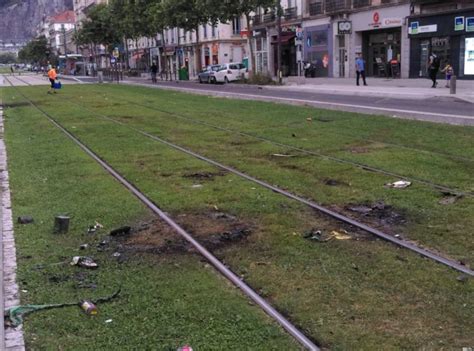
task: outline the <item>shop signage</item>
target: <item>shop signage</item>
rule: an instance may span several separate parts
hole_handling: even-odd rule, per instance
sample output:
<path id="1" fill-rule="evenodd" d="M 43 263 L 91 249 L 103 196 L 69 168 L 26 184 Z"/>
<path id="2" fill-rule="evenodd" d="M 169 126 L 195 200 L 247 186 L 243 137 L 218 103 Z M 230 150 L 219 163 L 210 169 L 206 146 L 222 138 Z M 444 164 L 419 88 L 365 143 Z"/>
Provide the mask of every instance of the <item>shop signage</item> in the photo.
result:
<path id="1" fill-rule="evenodd" d="M 437 32 L 437 26 L 436 24 L 432 25 L 418 26 L 419 22 L 413 22 L 410 24 L 409 33 L 410 34 L 416 34 L 433 32 Z"/>
<path id="2" fill-rule="evenodd" d="M 374 12 L 372 16 L 372 23 L 369 23 L 369 26 L 374 27 L 381 27 L 380 16 L 378 12 Z"/>
<path id="3" fill-rule="evenodd" d="M 402 25 L 402 18 L 383 18 L 381 22 L 381 27 L 398 27 Z"/>
<path id="4" fill-rule="evenodd" d="M 458 16 L 460 17 L 455 17 L 455 23 L 454 30 L 456 31 L 460 31 L 464 30 L 464 16 Z"/>
<path id="5" fill-rule="evenodd" d="M 352 22 L 350 21 L 339 21 L 338 24 L 338 33 L 339 35 L 346 34 L 351 34 L 352 30 Z"/>
<path id="6" fill-rule="evenodd" d="M 466 32 L 474 32 L 474 17 L 467 17 L 466 20 Z"/>

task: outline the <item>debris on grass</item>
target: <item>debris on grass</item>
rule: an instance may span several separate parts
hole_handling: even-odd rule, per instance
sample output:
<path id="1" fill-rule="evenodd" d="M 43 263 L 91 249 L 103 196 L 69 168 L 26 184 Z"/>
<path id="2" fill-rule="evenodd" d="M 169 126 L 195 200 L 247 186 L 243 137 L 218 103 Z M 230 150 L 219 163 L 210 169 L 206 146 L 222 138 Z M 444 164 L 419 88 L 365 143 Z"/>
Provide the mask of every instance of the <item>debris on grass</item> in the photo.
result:
<path id="1" fill-rule="evenodd" d="M 77 302 L 73 302 L 58 304 L 32 305 L 34 304 L 15 306 L 8 309 L 4 312 L 5 327 L 15 328 L 22 324 L 25 316 L 29 314 L 37 311 L 50 309 L 57 308 L 62 308 L 70 306 L 75 306 L 79 305 L 82 309 L 82 304 L 83 300 L 78 303 Z M 109 296 L 95 300 L 86 300 L 95 305 L 101 303 L 107 302 L 115 298 L 120 294 L 121 288 L 119 288 L 116 292 Z"/>
<path id="2" fill-rule="evenodd" d="M 333 239 L 338 240 L 349 240 L 353 238 L 344 230 L 344 233 L 336 231 L 336 230 L 331 231 L 329 235 L 324 235 L 322 231 L 321 230 L 311 229 L 303 234 L 304 239 L 312 240 L 320 242 L 327 242 L 333 240 Z"/>
<path id="3" fill-rule="evenodd" d="M 272 153 L 272 156 L 277 157 L 294 157 L 297 155 L 282 154 L 278 153 L 274 153 L 273 155 Z"/>
<path id="4" fill-rule="evenodd" d="M 222 176 L 226 175 L 227 172 L 221 171 L 219 172 L 202 172 L 188 173 L 183 176 L 185 178 L 190 178 L 202 180 L 213 180 L 215 177 Z"/>
<path id="5" fill-rule="evenodd" d="M 456 280 L 462 283 L 464 283 L 468 281 L 469 277 L 465 274 L 463 274 L 459 275 L 456 279 L 458 279 Z"/>
<path id="6" fill-rule="evenodd" d="M 192 188 L 201 188 L 204 186 L 201 184 L 195 184 L 190 187 Z"/>
<path id="7" fill-rule="evenodd" d="M 454 203 L 463 196 L 449 192 L 442 192 L 443 198 L 440 199 L 438 203 L 442 205 L 449 205 Z"/>
<path id="8" fill-rule="evenodd" d="M 54 225 L 54 232 L 57 233 L 67 233 L 69 229 L 70 217 L 65 215 L 57 215 L 59 216 L 55 216 Z"/>
<path id="9" fill-rule="evenodd" d="M 375 219 L 379 224 L 384 225 L 398 225 L 407 222 L 404 216 L 396 211 L 392 206 L 386 204 L 382 201 L 378 201 L 373 204 L 351 204 L 346 206 L 345 209 L 359 214 L 363 216 L 371 219 Z"/>
<path id="10" fill-rule="evenodd" d="M 112 323 L 113 320 L 112 319 L 108 319 L 106 320 L 105 321 L 106 324 Z"/>
<path id="11" fill-rule="evenodd" d="M 313 120 L 311 117 L 306 118 L 307 121 L 310 122 Z"/>
<path id="12" fill-rule="evenodd" d="M 89 234 L 93 234 L 97 232 L 96 231 L 104 227 L 101 224 L 97 222 L 93 225 L 88 227 L 87 233 Z"/>
<path id="13" fill-rule="evenodd" d="M 113 230 L 108 234 L 111 236 L 117 236 L 126 235 L 130 234 L 131 230 L 131 227 L 129 226 L 123 226 L 121 227 Z"/>
<path id="14" fill-rule="evenodd" d="M 85 268 L 92 269 L 98 268 L 98 264 L 90 257 L 84 256 L 74 256 L 70 264 L 74 266 L 77 266 Z"/>
<path id="15" fill-rule="evenodd" d="M 98 310 L 95 304 L 92 302 L 88 300 L 82 300 L 79 304 L 84 313 L 88 315 L 96 315 L 98 314 Z"/>
<path id="16" fill-rule="evenodd" d="M 177 351 L 193 351 L 192 347 L 188 345 L 184 345 L 184 346 L 178 348 Z"/>
<path id="17" fill-rule="evenodd" d="M 411 184 L 411 182 L 402 180 L 398 181 L 396 181 L 392 183 L 388 183 L 384 185 L 389 188 L 402 189 L 409 187 Z"/>
<path id="18" fill-rule="evenodd" d="M 79 248 L 81 249 L 79 250 L 86 250 L 89 246 L 89 244 L 81 244 Z"/>
<path id="19" fill-rule="evenodd" d="M 121 253 L 117 252 L 115 252 L 111 255 L 114 257 L 120 257 L 121 255 Z"/>
<path id="20" fill-rule="evenodd" d="M 32 216 L 22 216 L 18 217 L 18 223 L 21 224 L 29 224 L 34 223 L 34 220 Z"/>

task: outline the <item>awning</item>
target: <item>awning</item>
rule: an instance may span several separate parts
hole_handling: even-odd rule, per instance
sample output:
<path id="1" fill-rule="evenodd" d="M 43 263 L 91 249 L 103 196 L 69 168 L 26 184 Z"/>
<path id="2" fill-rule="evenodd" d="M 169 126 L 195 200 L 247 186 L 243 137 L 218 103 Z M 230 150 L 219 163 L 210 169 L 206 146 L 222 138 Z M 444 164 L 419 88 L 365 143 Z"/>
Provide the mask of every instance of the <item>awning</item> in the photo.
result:
<path id="1" fill-rule="evenodd" d="M 282 33 L 281 36 L 281 44 L 289 44 L 289 43 L 292 39 L 296 37 L 296 34 L 292 32 L 290 33 Z M 275 45 L 278 44 L 278 36 L 272 36 L 272 39 L 271 44 Z"/>

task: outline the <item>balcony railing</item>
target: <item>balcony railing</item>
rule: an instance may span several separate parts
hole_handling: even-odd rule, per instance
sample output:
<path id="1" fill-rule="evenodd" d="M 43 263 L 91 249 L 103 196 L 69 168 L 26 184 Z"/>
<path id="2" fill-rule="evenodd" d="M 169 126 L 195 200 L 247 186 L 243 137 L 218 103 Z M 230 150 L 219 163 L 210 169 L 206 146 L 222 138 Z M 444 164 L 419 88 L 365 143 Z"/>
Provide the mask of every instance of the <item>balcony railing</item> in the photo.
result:
<path id="1" fill-rule="evenodd" d="M 276 16 L 275 17 L 275 13 L 271 12 L 268 13 L 263 15 L 263 22 L 266 23 L 272 22 L 274 21 Z"/>
<path id="2" fill-rule="evenodd" d="M 253 25 L 256 26 L 261 25 L 263 23 L 263 19 L 262 15 L 255 15 L 253 18 Z"/>
<path id="3" fill-rule="evenodd" d="M 322 1 L 320 2 L 314 2 L 309 4 L 309 14 L 310 16 L 314 16 L 319 15 L 324 13 L 323 8 L 323 3 Z"/>
<path id="4" fill-rule="evenodd" d="M 285 20 L 289 20 L 297 18 L 297 8 L 295 7 L 291 7 L 293 8 L 286 8 L 284 12 L 284 16 Z"/>
<path id="5" fill-rule="evenodd" d="M 350 9 L 350 4 L 348 0 L 325 0 L 325 7 L 326 13 L 333 13 L 342 12 L 346 11 Z"/>

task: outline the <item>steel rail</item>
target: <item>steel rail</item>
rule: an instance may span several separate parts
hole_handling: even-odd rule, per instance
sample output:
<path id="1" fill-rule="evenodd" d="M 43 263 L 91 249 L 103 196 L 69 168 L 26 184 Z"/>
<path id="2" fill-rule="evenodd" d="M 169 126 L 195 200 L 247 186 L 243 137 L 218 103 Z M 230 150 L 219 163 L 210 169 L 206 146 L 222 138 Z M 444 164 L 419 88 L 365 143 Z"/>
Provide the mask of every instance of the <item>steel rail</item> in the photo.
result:
<path id="1" fill-rule="evenodd" d="M 459 263 L 428 250 L 420 247 L 414 244 L 393 236 L 336 212 L 305 198 L 282 189 L 244 173 L 236 169 L 204 156 L 186 148 L 170 142 L 157 136 L 126 124 L 110 117 L 96 112 L 91 111 L 97 116 L 123 126 L 156 141 L 208 163 L 253 182 L 263 187 L 285 196 L 291 199 L 295 200 L 338 220 L 358 228 L 396 245 L 417 253 L 424 257 L 428 258 L 458 271 L 474 277 L 474 271 Z"/>
<path id="2" fill-rule="evenodd" d="M 73 141 L 86 153 L 104 168 L 110 174 L 164 221 L 186 240 L 220 272 L 224 276 L 236 286 L 242 290 L 244 294 L 259 306 L 271 317 L 276 321 L 306 349 L 314 351 L 318 351 L 319 347 L 316 345 L 264 299 L 221 262 L 211 253 L 162 210 L 157 205 L 117 171 L 99 156 L 90 149 L 58 122 L 50 114 L 39 107 L 26 97 L 23 93 L 19 92 L 27 102 L 41 113 L 57 128 Z"/>
<path id="3" fill-rule="evenodd" d="M 14 76 L 10 76 L 10 78 L 12 77 L 16 79 L 22 83 L 27 85 L 28 86 L 32 86 L 32 84 L 26 81 L 25 80 L 13 75 Z M 10 81 L 9 82 L 12 86 L 12 87 L 14 86 L 12 82 L 8 78 L 6 79 Z"/>
<path id="4" fill-rule="evenodd" d="M 474 192 L 466 191 L 455 189 L 420 178 L 411 176 L 405 176 L 397 173 L 374 167 L 365 164 L 336 157 L 302 148 L 275 141 L 271 139 L 232 129 L 218 126 L 202 121 L 183 116 L 182 115 L 137 103 L 127 100 L 127 102 L 140 106 L 168 114 L 194 123 L 204 125 L 219 130 L 240 135 L 269 143 L 278 146 L 283 147 L 309 155 L 316 156 L 320 158 L 343 164 L 348 164 L 357 168 L 392 177 L 419 183 L 444 192 L 448 192 L 458 196 L 474 196 Z M 97 113 L 79 103 L 73 102 L 69 100 L 73 103 L 95 113 Z M 467 159 L 467 160 L 474 161 L 474 160 Z"/>

